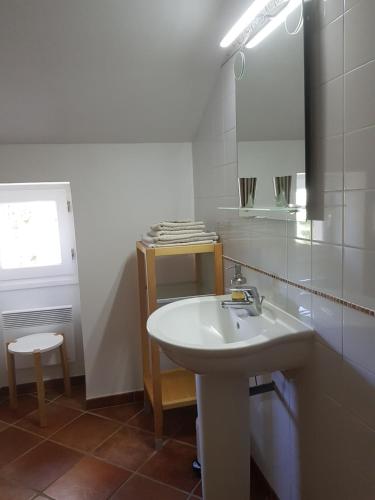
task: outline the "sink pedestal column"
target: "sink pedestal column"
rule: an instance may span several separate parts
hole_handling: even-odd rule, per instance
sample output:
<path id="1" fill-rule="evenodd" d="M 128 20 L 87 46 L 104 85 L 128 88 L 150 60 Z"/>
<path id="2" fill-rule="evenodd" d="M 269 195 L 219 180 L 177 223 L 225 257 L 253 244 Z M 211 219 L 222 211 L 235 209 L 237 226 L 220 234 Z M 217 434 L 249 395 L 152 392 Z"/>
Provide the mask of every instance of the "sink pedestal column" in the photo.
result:
<path id="1" fill-rule="evenodd" d="M 248 377 L 242 375 L 220 374 L 196 375 L 199 426 L 200 432 L 200 445 L 203 493 L 203 500 L 250 500 L 250 446 L 249 381 Z"/>

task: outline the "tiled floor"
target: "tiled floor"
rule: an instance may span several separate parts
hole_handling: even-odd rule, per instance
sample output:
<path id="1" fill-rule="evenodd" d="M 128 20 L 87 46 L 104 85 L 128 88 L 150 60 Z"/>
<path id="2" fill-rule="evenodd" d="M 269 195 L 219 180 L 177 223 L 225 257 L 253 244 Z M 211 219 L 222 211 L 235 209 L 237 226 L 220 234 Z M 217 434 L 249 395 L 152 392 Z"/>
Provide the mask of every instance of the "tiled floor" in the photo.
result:
<path id="1" fill-rule="evenodd" d="M 19 399 L 19 408 L 15 414 L 9 410 L 8 401 L 0 401 L 0 500 L 54 499 L 59 500 L 191 500 L 201 498 L 201 483 L 192 471 L 191 465 L 196 456 L 194 428 L 195 424 L 195 410 L 191 408 L 170 411 L 166 414 L 164 447 L 159 451 L 155 452 L 152 430 L 152 417 L 143 412 L 141 403 L 137 402 L 88 411 L 84 411 L 84 387 L 74 386 L 72 398 L 66 398 L 53 390 L 47 390 L 49 427 L 41 429 L 38 424 L 35 398 L 33 394 L 24 394 Z M 252 500 L 275 500 L 255 465 L 252 470 Z"/>

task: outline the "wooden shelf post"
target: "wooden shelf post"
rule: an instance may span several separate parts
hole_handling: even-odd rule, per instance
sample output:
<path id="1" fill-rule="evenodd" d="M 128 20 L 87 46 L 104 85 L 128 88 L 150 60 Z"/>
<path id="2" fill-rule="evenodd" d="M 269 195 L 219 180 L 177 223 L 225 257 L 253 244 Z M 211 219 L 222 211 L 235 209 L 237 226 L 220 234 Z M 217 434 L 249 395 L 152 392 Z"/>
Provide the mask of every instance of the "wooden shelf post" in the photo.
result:
<path id="1" fill-rule="evenodd" d="M 156 270 L 156 256 L 183 255 L 195 255 L 196 263 L 196 279 L 200 277 L 199 260 L 199 255 L 205 253 L 212 253 L 214 258 L 215 284 L 214 294 L 219 295 L 224 294 L 223 281 L 223 252 L 222 243 L 150 248 L 145 246 L 142 242 L 137 242 L 136 248 L 137 254 L 139 302 L 140 308 L 140 329 L 142 352 L 144 389 L 145 408 L 151 405 L 154 417 L 155 445 L 157 449 L 162 446 L 163 430 L 163 411 L 169 409 L 185 406 L 190 406 L 196 404 L 195 383 L 195 377 L 193 373 L 181 368 L 161 372 L 160 365 L 160 348 L 154 340 L 150 340 L 147 330 L 147 320 L 150 314 L 156 310 L 158 306 Z"/>

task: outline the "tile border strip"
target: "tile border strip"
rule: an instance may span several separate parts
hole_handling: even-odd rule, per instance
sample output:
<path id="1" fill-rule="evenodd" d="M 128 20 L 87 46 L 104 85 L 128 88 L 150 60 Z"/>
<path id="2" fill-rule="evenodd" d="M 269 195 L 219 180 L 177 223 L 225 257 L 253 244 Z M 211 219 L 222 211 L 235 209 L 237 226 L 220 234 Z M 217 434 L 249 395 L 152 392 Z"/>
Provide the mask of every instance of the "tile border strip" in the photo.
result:
<path id="1" fill-rule="evenodd" d="M 223 259 L 234 263 L 237 263 L 244 267 L 256 272 L 260 273 L 269 277 L 277 280 L 286 284 L 308 292 L 315 295 L 326 299 L 337 304 L 339 304 L 370 316 L 375 317 L 375 310 L 354 303 L 330 294 L 325 292 L 323 292 L 279 276 L 278 275 L 250 265 L 238 260 L 225 255 L 223 255 Z"/>

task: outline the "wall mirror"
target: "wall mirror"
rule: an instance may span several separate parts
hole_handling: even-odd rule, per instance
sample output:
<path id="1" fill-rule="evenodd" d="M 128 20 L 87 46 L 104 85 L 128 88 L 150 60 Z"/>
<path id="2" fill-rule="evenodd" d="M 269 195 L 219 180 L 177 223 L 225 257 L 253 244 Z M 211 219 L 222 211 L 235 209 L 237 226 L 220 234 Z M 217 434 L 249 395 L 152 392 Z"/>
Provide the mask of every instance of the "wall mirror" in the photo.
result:
<path id="1" fill-rule="evenodd" d="M 260 216 L 274 218 L 289 218 L 306 221 L 305 111 L 305 80 L 303 2 L 271 33 L 259 42 L 256 38 L 257 29 L 247 37 L 246 45 L 234 57 L 234 67 L 236 82 L 236 103 L 238 166 L 238 177 L 240 196 L 240 215 L 245 216 Z M 256 42 L 253 47 L 248 46 L 252 39 Z M 277 14 L 277 6 L 276 13 L 270 12 L 269 18 Z"/>

